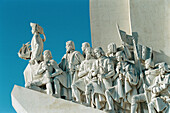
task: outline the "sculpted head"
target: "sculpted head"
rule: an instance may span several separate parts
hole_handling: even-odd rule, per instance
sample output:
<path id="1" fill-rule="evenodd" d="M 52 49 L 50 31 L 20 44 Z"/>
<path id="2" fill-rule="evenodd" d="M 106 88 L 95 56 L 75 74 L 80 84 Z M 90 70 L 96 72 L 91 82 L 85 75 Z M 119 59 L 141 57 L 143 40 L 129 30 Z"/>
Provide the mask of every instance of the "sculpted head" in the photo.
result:
<path id="1" fill-rule="evenodd" d="M 72 41 L 67 41 L 66 44 L 66 52 L 74 51 L 75 49 L 74 42 Z"/>
<path id="2" fill-rule="evenodd" d="M 32 26 L 32 32 L 31 30 L 32 34 L 38 33 L 43 34 L 44 34 L 43 28 L 39 25 L 35 23 L 30 23 L 31 28 Z"/>
<path id="3" fill-rule="evenodd" d="M 86 59 L 91 59 L 93 55 L 93 49 L 91 47 L 87 47 L 85 50 Z"/>
<path id="4" fill-rule="evenodd" d="M 121 62 L 122 60 L 123 62 L 125 57 L 123 52 L 121 51 L 120 51 L 116 53 L 116 57 L 117 61 Z"/>
<path id="5" fill-rule="evenodd" d="M 52 55 L 50 50 L 45 50 L 43 53 L 43 55 L 44 61 L 48 61 L 52 59 Z"/>
<path id="6" fill-rule="evenodd" d="M 82 47 L 81 48 L 83 52 L 84 52 L 87 47 L 90 47 L 90 44 L 88 42 L 84 42 L 83 44 L 82 42 Z"/>
<path id="7" fill-rule="evenodd" d="M 168 66 L 167 63 L 163 62 L 158 64 L 160 65 L 158 66 L 160 71 L 161 76 L 162 75 L 166 73 L 167 71 L 168 73 L 169 68 L 168 70 Z"/>
<path id="8" fill-rule="evenodd" d="M 100 58 L 101 56 L 105 56 L 105 54 L 102 48 L 101 47 L 97 47 L 94 49 L 94 53 L 97 58 Z"/>
<path id="9" fill-rule="evenodd" d="M 110 43 L 108 46 L 108 53 L 116 53 L 117 52 L 116 48 L 116 44 L 114 43 Z"/>

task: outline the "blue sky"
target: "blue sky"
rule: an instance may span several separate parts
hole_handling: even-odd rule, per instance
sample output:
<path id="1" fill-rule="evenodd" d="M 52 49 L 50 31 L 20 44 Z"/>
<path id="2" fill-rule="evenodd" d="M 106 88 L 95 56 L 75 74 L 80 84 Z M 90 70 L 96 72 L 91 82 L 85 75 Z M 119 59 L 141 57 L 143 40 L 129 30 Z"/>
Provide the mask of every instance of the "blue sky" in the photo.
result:
<path id="1" fill-rule="evenodd" d="M 47 39 L 44 45 L 44 50 L 51 50 L 54 59 L 59 63 L 62 57 L 65 53 L 65 42 L 69 40 L 73 40 L 75 42 L 76 50 L 81 51 L 81 46 L 82 42 L 87 42 L 91 43 L 90 25 L 89 8 L 89 0 L 0 0 L 0 73 L 1 71 L 0 78 L 1 76 L 0 83 L 0 112 L 5 113 L 16 113 L 11 104 L 11 92 L 13 88 L 14 84 L 24 86 L 24 79 L 23 72 L 28 63 L 28 61 L 19 58 L 17 54 L 23 43 L 31 41 L 32 37 L 30 23 L 31 22 L 37 23 L 44 28 L 44 31 L 46 35 Z"/>

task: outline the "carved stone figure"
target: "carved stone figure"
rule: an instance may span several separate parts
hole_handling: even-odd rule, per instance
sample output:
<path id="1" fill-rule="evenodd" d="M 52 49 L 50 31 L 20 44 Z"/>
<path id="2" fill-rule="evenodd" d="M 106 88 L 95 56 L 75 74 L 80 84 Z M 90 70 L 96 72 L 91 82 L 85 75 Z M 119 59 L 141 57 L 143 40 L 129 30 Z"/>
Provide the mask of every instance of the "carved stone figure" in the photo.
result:
<path id="1" fill-rule="evenodd" d="M 125 71 L 126 71 L 124 84 L 125 88 L 124 86 L 125 90 L 125 98 L 127 98 L 123 101 L 126 102 L 127 106 L 126 104 L 126 109 L 131 109 L 127 107 L 130 107 L 130 105 L 133 95 L 137 95 L 138 94 L 137 89 L 138 89 L 139 77 L 137 74 L 135 67 L 133 64 L 129 63 L 126 67 Z"/>
<path id="2" fill-rule="evenodd" d="M 110 43 L 108 46 L 108 51 L 106 55 L 101 47 L 98 47 L 93 50 L 88 42 L 82 43 L 82 54 L 75 50 L 74 41 L 66 41 L 66 53 L 63 57 L 59 65 L 52 58 L 51 52 L 49 50 L 45 50 L 43 55 L 43 46 L 46 39 L 44 32 L 42 27 L 35 23 L 30 23 L 32 30 L 33 38 L 32 36 L 31 44 L 27 43 L 22 46 L 18 53 L 19 57 L 26 60 L 30 59 L 29 63 L 26 68 L 24 72 L 25 80 L 25 87 L 28 88 L 52 95 L 59 98 L 64 98 L 68 100 L 88 106 L 102 110 L 108 111 L 113 113 L 118 112 L 125 112 L 129 113 L 144 112 L 155 113 L 159 112 L 168 113 L 170 112 L 170 89 L 169 85 L 170 81 L 170 70 L 168 69 L 168 65 L 164 62 L 154 65 L 153 61 L 153 49 L 146 46 L 138 44 L 138 38 L 137 34 L 132 33 L 132 36 L 121 30 L 117 26 L 118 34 L 123 44 L 117 48 L 115 43 Z M 44 34 L 44 39 L 40 38 L 40 34 Z"/>
<path id="3" fill-rule="evenodd" d="M 36 76 L 41 75 L 41 78 L 37 79 L 32 81 L 28 87 L 29 88 L 33 88 L 33 90 L 36 86 L 41 88 L 42 87 L 45 85 L 47 90 L 47 94 L 52 95 L 53 93 L 52 83 L 55 77 L 58 75 L 58 76 L 64 72 L 59 68 L 57 64 L 52 58 L 51 52 L 48 50 L 44 51 L 43 59 L 45 60 L 40 63 L 38 69 L 37 67 L 37 71 L 36 75 L 38 75 Z M 55 90 L 59 90 L 57 89 L 55 88 L 57 87 L 55 82 L 54 81 Z"/>
<path id="4" fill-rule="evenodd" d="M 82 98 L 81 100 L 82 95 L 81 95 L 82 93 L 85 94 L 85 89 L 87 84 L 91 78 L 91 72 L 92 66 L 95 61 L 95 60 L 92 55 L 93 51 L 94 50 L 90 47 L 87 47 L 84 52 L 86 57 L 85 58 L 84 62 L 83 60 L 80 66 L 78 76 L 78 80 L 73 84 L 72 85 L 72 91 L 77 102 L 80 103 L 82 102 Z M 89 102 L 90 101 L 86 100 L 89 105 L 88 101 Z"/>
<path id="5" fill-rule="evenodd" d="M 97 59 L 93 65 L 92 70 L 92 79 L 87 86 L 88 87 L 86 88 L 89 92 L 89 89 L 93 90 L 93 93 L 91 99 L 92 97 L 92 102 L 95 103 L 96 108 L 101 109 L 102 106 L 100 105 L 103 104 L 99 102 L 104 101 L 105 101 L 105 97 L 104 94 L 105 90 L 112 86 L 112 84 L 111 79 L 115 73 L 114 71 L 114 67 L 113 63 L 110 59 L 106 57 L 104 52 L 102 48 L 100 47 L 98 47 L 94 49 L 94 53 Z M 86 94 L 88 94 L 87 92 Z"/>
<path id="6" fill-rule="evenodd" d="M 38 66 L 41 61 L 43 61 L 43 54 L 42 56 L 43 48 L 43 42 L 45 42 L 46 38 L 46 36 L 45 35 L 42 27 L 35 23 L 30 23 L 31 27 L 32 27 L 32 31 L 33 37 L 31 41 L 31 43 L 30 45 L 29 42 L 25 44 L 23 44 L 23 46 L 18 53 L 19 57 L 23 59 L 32 59 L 28 62 L 30 62 L 27 66 L 24 72 L 25 83 L 25 87 L 28 87 L 29 86 L 29 82 L 33 81 L 34 80 L 39 78 L 40 77 L 35 76 Z M 44 35 L 44 39 L 43 40 L 40 36 L 40 34 L 43 34 Z M 31 45 L 31 49 L 29 46 Z"/>
<path id="7" fill-rule="evenodd" d="M 152 85 L 154 81 L 153 81 L 155 77 L 159 75 L 159 69 L 155 68 L 156 66 L 157 68 L 158 63 L 155 67 L 154 64 L 154 63 L 150 57 L 149 59 L 145 60 L 145 68 L 144 75 L 145 73 L 144 81 L 145 79 L 145 84 L 148 86 Z"/>
<path id="8" fill-rule="evenodd" d="M 98 76 L 100 80 L 103 85 L 102 88 L 103 86 L 104 91 L 110 87 L 112 86 L 111 76 L 112 78 L 115 73 L 114 68 L 114 66 L 111 60 L 105 56 L 105 54 L 102 48 L 100 47 L 98 47 L 94 49 L 95 56 L 97 57 L 97 61 L 96 61 L 93 69 L 94 71 Z"/>
<path id="9" fill-rule="evenodd" d="M 114 75 L 112 81 L 113 79 L 113 87 L 111 87 L 105 91 L 105 93 L 107 101 L 109 107 L 108 110 L 114 112 L 115 112 L 114 102 L 116 102 L 122 105 L 119 106 L 123 107 L 123 101 L 125 97 L 125 91 L 124 87 L 125 75 L 126 74 L 125 69 L 127 65 L 127 62 L 124 61 L 124 57 L 125 57 L 123 52 L 121 51 L 120 51 L 116 53 L 116 58 L 118 62 L 117 65 L 116 70 L 116 74 Z"/>
<path id="10" fill-rule="evenodd" d="M 116 45 L 115 43 L 111 43 L 109 44 L 107 50 L 108 48 L 108 52 L 106 54 L 107 57 L 111 59 L 114 65 L 115 68 L 117 64 L 116 55 L 117 50 Z"/>
<path id="11" fill-rule="evenodd" d="M 80 52 L 76 51 L 75 50 L 74 42 L 72 41 L 67 41 L 66 44 L 66 53 L 63 57 L 59 65 L 59 66 L 62 70 L 66 72 L 67 76 L 67 80 L 68 88 L 72 88 L 71 87 L 71 86 L 78 78 L 79 67 L 81 63 L 84 59 L 84 58 Z M 70 89 L 69 93 L 69 97 L 70 99 L 72 98 L 71 93 L 72 95 L 71 90 L 72 89 Z"/>
<path id="12" fill-rule="evenodd" d="M 154 68 L 154 64 L 152 60 L 151 59 L 147 59 L 146 61 L 145 59 L 145 71 L 144 69 L 145 76 L 143 77 L 147 77 L 143 79 L 144 81 L 143 86 L 144 90 L 145 88 L 150 86 L 151 85 L 153 84 L 149 82 L 154 80 L 153 75 L 155 78 L 157 74 L 158 73 L 156 69 L 152 69 Z M 150 96 L 150 92 L 149 95 L 147 91 L 143 92 L 145 93 L 141 93 L 137 95 L 135 95 L 132 97 L 131 108 L 131 113 L 133 113 L 137 112 L 137 108 L 139 107 L 139 103 L 147 102 L 149 101 L 151 97 Z M 151 77 L 149 76 L 153 76 L 151 78 L 153 80 L 148 79 L 150 80 L 146 79 Z M 138 111 L 142 111 L 140 110 L 138 109 Z"/>
<path id="13" fill-rule="evenodd" d="M 160 112 L 169 113 L 170 109 L 170 92 L 169 94 L 170 88 L 170 77 L 169 70 L 166 63 L 164 62 L 162 63 L 160 63 L 159 66 L 160 73 L 159 76 L 156 77 L 154 81 L 154 84 L 146 89 L 147 90 L 151 91 L 151 100 L 148 104 L 148 107 L 149 113 L 155 113 Z"/>
<path id="14" fill-rule="evenodd" d="M 35 23 L 30 23 L 31 28 L 32 26 L 32 31 L 33 37 L 31 41 L 31 50 L 32 48 L 31 52 L 32 51 L 30 63 L 33 64 L 35 63 L 35 59 L 38 63 L 39 62 L 43 60 L 42 51 L 43 53 L 43 44 L 44 46 L 43 42 L 45 42 L 46 38 L 46 36 L 45 35 L 42 27 Z M 43 34 L 44 35 L 44 39 L 43 40 L 40 36 L 40 34 Z"/>

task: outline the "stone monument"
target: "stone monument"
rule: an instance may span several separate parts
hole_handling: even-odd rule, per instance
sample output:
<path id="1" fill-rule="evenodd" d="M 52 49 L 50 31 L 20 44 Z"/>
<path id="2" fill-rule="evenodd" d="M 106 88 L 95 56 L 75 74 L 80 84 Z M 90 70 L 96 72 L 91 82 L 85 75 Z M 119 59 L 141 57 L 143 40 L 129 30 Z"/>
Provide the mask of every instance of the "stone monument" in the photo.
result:
<path id="1" fill-rule="evenodd" d="M 139 44 L 140 44 L 153 48 L 154 52 L 153 53 L 155 57 L 154 58 L 154 62 L 158 63 L 159 62 L 166 61 L 169 65 L 170 63 L 170 54 L 169 52 L 170 46 L 167 45 L 170 41 L 170 9 L 169 4 L 170 6 L 170 1 L 168 0 L 114 0 L 90 0 L 90 15 L 91 31 L 92 43 L 93 47 L 96 47 L 101 46 L 106 52 L 107 45 L 111 42 L 115 42 L 118 46 L 122 44 L 119 38 L 116 28 L 116 24 L 118 24 L 122 30 L 126 31 L 126 33 L 130 35 L 134 32 L 137 32 L 139 37 Z"/>
<path id="2" fill-rule="evenodd" d="M 31 23 L 33 37 L 32 38 L 31 44 L 27 43 L 22 46 L 18 53 L 19 57 L 26 60 L 30 60 L 24 72 L 25 84 L 25 88 L 15 85 L 11 94 L 12 104 L 16 111 L 20 113 L 88 113 L 86 112 L 95 113 L 149 113 L 158 113 L 156 112 L 166 113 L 170 113 L 170 71 L 168 63 L 169 63 L 170 59 L 163 57 L 165 54 L 158 53 L 157 49 L 161 49 L 165 52 L 168 47 L 156 46 L 154 42 L 152 46 L 145 37 L 150 36 L 149 40 L 151 41 L 154 35 L 148 34 L 140 29 L 146 27 L 152 27 L 149 23 L 145 26 L 141 24 L 140 28 L 136 27 L 135 24 L 139 25 L 141 23 L 137 23 L 133 14 L 138 11 L 141 11 L 132 9 L 137 5 L 139 5 L 136 9 L 141 9 L 139 4 L 143 4 L 147 8 L 151 10 L 156 9 L 152 7 L 148 8 L 145 1 L 121 0 L 118 1 L 114 0 L 91 0 L 90 2 L 91 14 L 90 12 L 91 19 L 92 41 L 93 47 L 87 42 L 82 43 L 82 54 L 78 51 L 75 50 L 74 41 L 66 41 L 66 53 L 59 64 L 52 58 L 52 54 L 50 50 L 44 50 L 43 47 L 46 37 L 43 29 L 39 24 Z M 141 30 L 132 32 L 133 27 Z M 156 5 L 159 1 L 157 0 L 152 4 Z M 168 2 L 168 1 L 164 0 L 160 5 Z M 166 30 L 159 33 L 167 34 Z M 144 40 L 148 43 L 145 44 L 140 40 Z M 43 34 L 44 38 L 40 38 L 40 34 Z M 142 14 L 143 19 L 146 15 Z M 153 29 L 149 31 L 155 32 Z M 163 34 L 163 39 L 166 37 Z M 108 51 L 105 50 L 107 46 Z M 137 19 L 141 19 L 138 16 Z M 167 11 L 166 6 L 165 11 Z M 164 16 L 163 18 L 168 18 Z"/>

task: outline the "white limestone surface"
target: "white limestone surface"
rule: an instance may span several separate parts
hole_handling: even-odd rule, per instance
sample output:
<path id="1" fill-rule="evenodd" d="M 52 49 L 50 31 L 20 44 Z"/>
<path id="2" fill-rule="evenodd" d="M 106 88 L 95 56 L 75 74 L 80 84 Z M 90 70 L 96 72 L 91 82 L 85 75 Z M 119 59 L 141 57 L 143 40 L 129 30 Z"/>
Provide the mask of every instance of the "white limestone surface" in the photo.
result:
<path id="1" fill-rule="evenodd" d="M 57 98 L 56 98 L 52 96 L 35 91 L 27 88 L 22 87 L 15 85 L 11 94 L 12 100 L 12 104 L 17 113 L 104 113 L 104 112 L 99 110 L 88 107 L 78 104 L 65 100 Z"/>
<path id="2" fill-rule="evenodd" d="M 126 31 L 127 34 L 131 34 L 131 28 L 130 17 L 130 13 L 129 0 L 90 0 L 90 18 L 91 30 L 92 44 L 93 48 L 100 46 L 106 51 L 107 47 L 108 44 L 112 42 L 117 43 L 115 44 L 119 45 L 121 44 L 121 40 L 120 39 L 116 28 L 116 24 L 117 24 L 122 27 L 120 28 L 125 31 Z"/>
<path id="3" fill-rule="evenodd" d="M 132 28 L 133 32 L 138 32 L 138 36 L 139 36 L 138 40 L 140 44 L 150 47 L 152 47 L 154 51 L 155 49 L 154 56 L 154 61 L 155 63 L 164 61 L 170 64 L 170 51 L 169 53 L 170 48 L 169 44 L 170 40 L 170 0 L 130 0 L 130 8 L 131 20 Z"/>
<path id="4" fill-rule="evenodd" d="M 169 44 L 170 40 L 170 0 L 90 0 L 90 18 L 91 28 L 92 46 L 94 47 L 101 46 L 106 52 L 106 48 L 108 44 L 112 42 L 117 44 L 118 47 L 121 43 L 121 42 L 118 36 L 115 25 L 118 23 L 121 30 L 126 31 L 128 35 L 132 33 L 130 32 L 137 32 L 139 37 L 138 38 L 138 43 L 150 47 L 154 50 L 154 62 L 156 63 L 164 61 L 170 64 L 170 51 L 169 53 L 170 48 Z"/>

